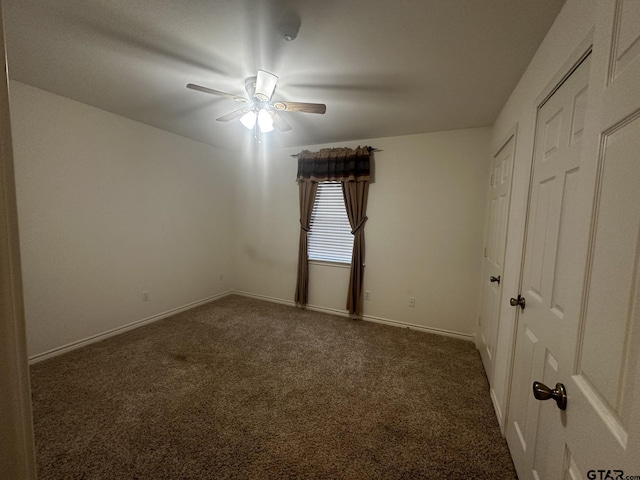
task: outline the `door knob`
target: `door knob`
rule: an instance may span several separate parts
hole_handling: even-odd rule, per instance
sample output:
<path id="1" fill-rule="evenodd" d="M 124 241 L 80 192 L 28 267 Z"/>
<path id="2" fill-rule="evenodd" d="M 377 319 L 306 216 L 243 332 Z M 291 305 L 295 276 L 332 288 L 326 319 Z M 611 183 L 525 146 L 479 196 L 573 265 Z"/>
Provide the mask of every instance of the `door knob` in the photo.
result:
<path id="1" fill-rule="evenodd" d="M 496 283 L 500 284 L 501 276 L 496 276 L 498 277 L 492 276 L 490 276 L 490 282 L 498 282 Z"/>
<path id="2" fill-rule="evenodd" d="M 550 388 L 538 381 L 533 381 L 533 393 L 535 398 L 539 400 L 547 400 L 551 398 L 555 400 L 559 409 L 565 410 L 567 406 L 567 395 L 565 386 L 561 383 L 557 383 L 555 389 L 551 390 Z"/>
<path id="3" fill-rule="evenodd" d="M 520 295 L 519 294 L 517 298 L 511 298 L 510 301 L 510 305 L 513 306 L 520 306 L 523 311 L 525 308 L 525 298 Z"/>

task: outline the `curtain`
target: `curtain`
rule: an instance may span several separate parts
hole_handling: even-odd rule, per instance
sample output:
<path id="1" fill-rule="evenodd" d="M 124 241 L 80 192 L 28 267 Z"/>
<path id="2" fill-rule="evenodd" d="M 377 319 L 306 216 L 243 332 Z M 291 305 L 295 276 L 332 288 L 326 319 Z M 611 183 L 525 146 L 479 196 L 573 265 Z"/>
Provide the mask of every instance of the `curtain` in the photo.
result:
<path id="1" fill-rule="evenodd" d="M 300 223 L 301 227 L 298 262 L 298 275 L 295 298 L 297 305 L 306 305 L 308 295 L 308 273 L 307 236 L 318 182 L 331 181 L 342 181 L 345 206 L 354 237 L 349 287 L 346 308 L 351 314 L 362 315 L 362 292 L 365 254 L 364 225 L 367 219 L 366 210 L 371 167 L 371 147 L 358 147 L 357 149 L 343 148 L 322 149 L 318 152 L 303 151 L 298 156 L 298 166 L 297 179 L 300 190 Z"/>
<path id="2" fill-rule="evenodd" d="M 307 243 L 307 234 L 309 230 L 312 212 L 317 190 L 317 182 L 299 182 L 300 227 L 299 249 L 298 260 L 297 282 L 295 296 L 294 300 L 297 305 L 302 306 L 308 304 L 308 266 Z"/>
<path id="3" fill-rule="evenodd" d="M 362 315 L 362 295 L 364 268 L 365 252 L 365 245 L 364 226 L 367 220 L 366 212 L 369 184 L 368 180 L 362 181 L 347 181 L 342 183 L 342 187 L 347 215 L 352 229 L 351 233 L 354 235 L 354 239 L 348 293 L 346 307 L 349 312 L 358 316 Z"/>

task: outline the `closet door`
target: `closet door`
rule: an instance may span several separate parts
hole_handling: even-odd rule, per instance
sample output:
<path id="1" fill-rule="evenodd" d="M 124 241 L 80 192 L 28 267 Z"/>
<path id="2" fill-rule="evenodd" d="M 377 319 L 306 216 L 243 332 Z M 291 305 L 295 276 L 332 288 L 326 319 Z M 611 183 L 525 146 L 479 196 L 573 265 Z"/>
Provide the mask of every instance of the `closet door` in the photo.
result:
<path id="1" fill-rule="evenodd" d="M 576 286 L 581 282 L 582 270 L 574 246 L 580 241 L 578 189 L 591 58 L 590 54 L 580 61 L 550 97 L 538 108 L 534 153 L 527 219 L 527 231 L 521 287 L 524 303 L 515 305 L 519 313 L 511 398 L 506 434 L 518 474 L 521 479 L 535 479 L 558 478 L 563 459 L 563 445 L 562 426 L 567 413 L 552 402 L 541 403 L 532 396 L 532 382 L 539 381 L 554 388 L 557 382 L 568 382 L 578 325 L 579 298 L 580 290 Z"/>
<path id="2" fill-rule="evenodd" d="M 629 478 L 640 474 L 640 298 L 640 2 L 634 0 L 598 1 L 593 52 L 539 111 L 522 285 L 525 308 L 519 315 L 507 437 L 520 479 L 582 479 Z M 580 68 L 592 61 L 588 91 L 582 88 Z M 582 144 L 572 165 L 571 144 Z M 575 88 L 564 88 L 575 82 Z"/>
<path id="3" fill-rule="evenodd" d="M 590 94 L 592 107 L 589 111 L 587 129 L 594 132 L 585 151 L 585 198 L 593 204 L 583 296 L 571 374 L 566 380 L 569 399 L 566 422 L 566 444 L 563 453 L 565 470 L 569 478 L 623 478 L 640 475 L 640 40 L 640 2 L 636 0 L 598 2 L 596 37 L 594 45 L 594 67 Z"/>
<path id="4" fill-rule="evenodd" d="M 507 235 L 507 225 L 510 201 L 516 135 L 514 131 L 501 146 L 493 157 L 490 184 L 491 197 L 489 204 L 490 214 L 484 253 L 483 276 L 483 302 L 478 335 L 478 347 L 490 385 L 492 386 L 495 363 L 495 352 L 499 324 L 500 302 L 502 294 L 502 283 Z"/>

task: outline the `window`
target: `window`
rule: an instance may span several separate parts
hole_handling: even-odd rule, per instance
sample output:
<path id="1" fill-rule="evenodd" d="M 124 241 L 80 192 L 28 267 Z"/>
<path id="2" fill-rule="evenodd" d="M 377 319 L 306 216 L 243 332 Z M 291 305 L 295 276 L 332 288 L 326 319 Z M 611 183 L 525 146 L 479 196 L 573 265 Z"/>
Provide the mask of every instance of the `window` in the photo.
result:
<path id="1" fill-rule="evenodd" d="M 319 182 L 315 201 L 311 216 L 310 229 L 308 236 L 308 260 L 316 260 L 350 264 L 352 256 L 353 242 L 353 236 L 351 232 L 351 228 L 345 208 L 341 182 Z"/>

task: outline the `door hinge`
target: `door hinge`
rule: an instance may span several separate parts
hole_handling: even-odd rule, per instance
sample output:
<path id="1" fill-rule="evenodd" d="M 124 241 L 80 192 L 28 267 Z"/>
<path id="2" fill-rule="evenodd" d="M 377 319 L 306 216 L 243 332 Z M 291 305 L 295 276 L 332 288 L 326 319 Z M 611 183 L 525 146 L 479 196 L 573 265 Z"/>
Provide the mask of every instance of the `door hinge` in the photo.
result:
<path id="1" fill-rule="evenodd" d="M 483 254 L 486 259 L 487 256 L 487 247 L 484 247 L 484 251 Z"/>
<path id="2" fill-rule="evenodd" d="M 492 187 L 494 184 L 494 175 L 491 175 L 490 184 Z"/>

